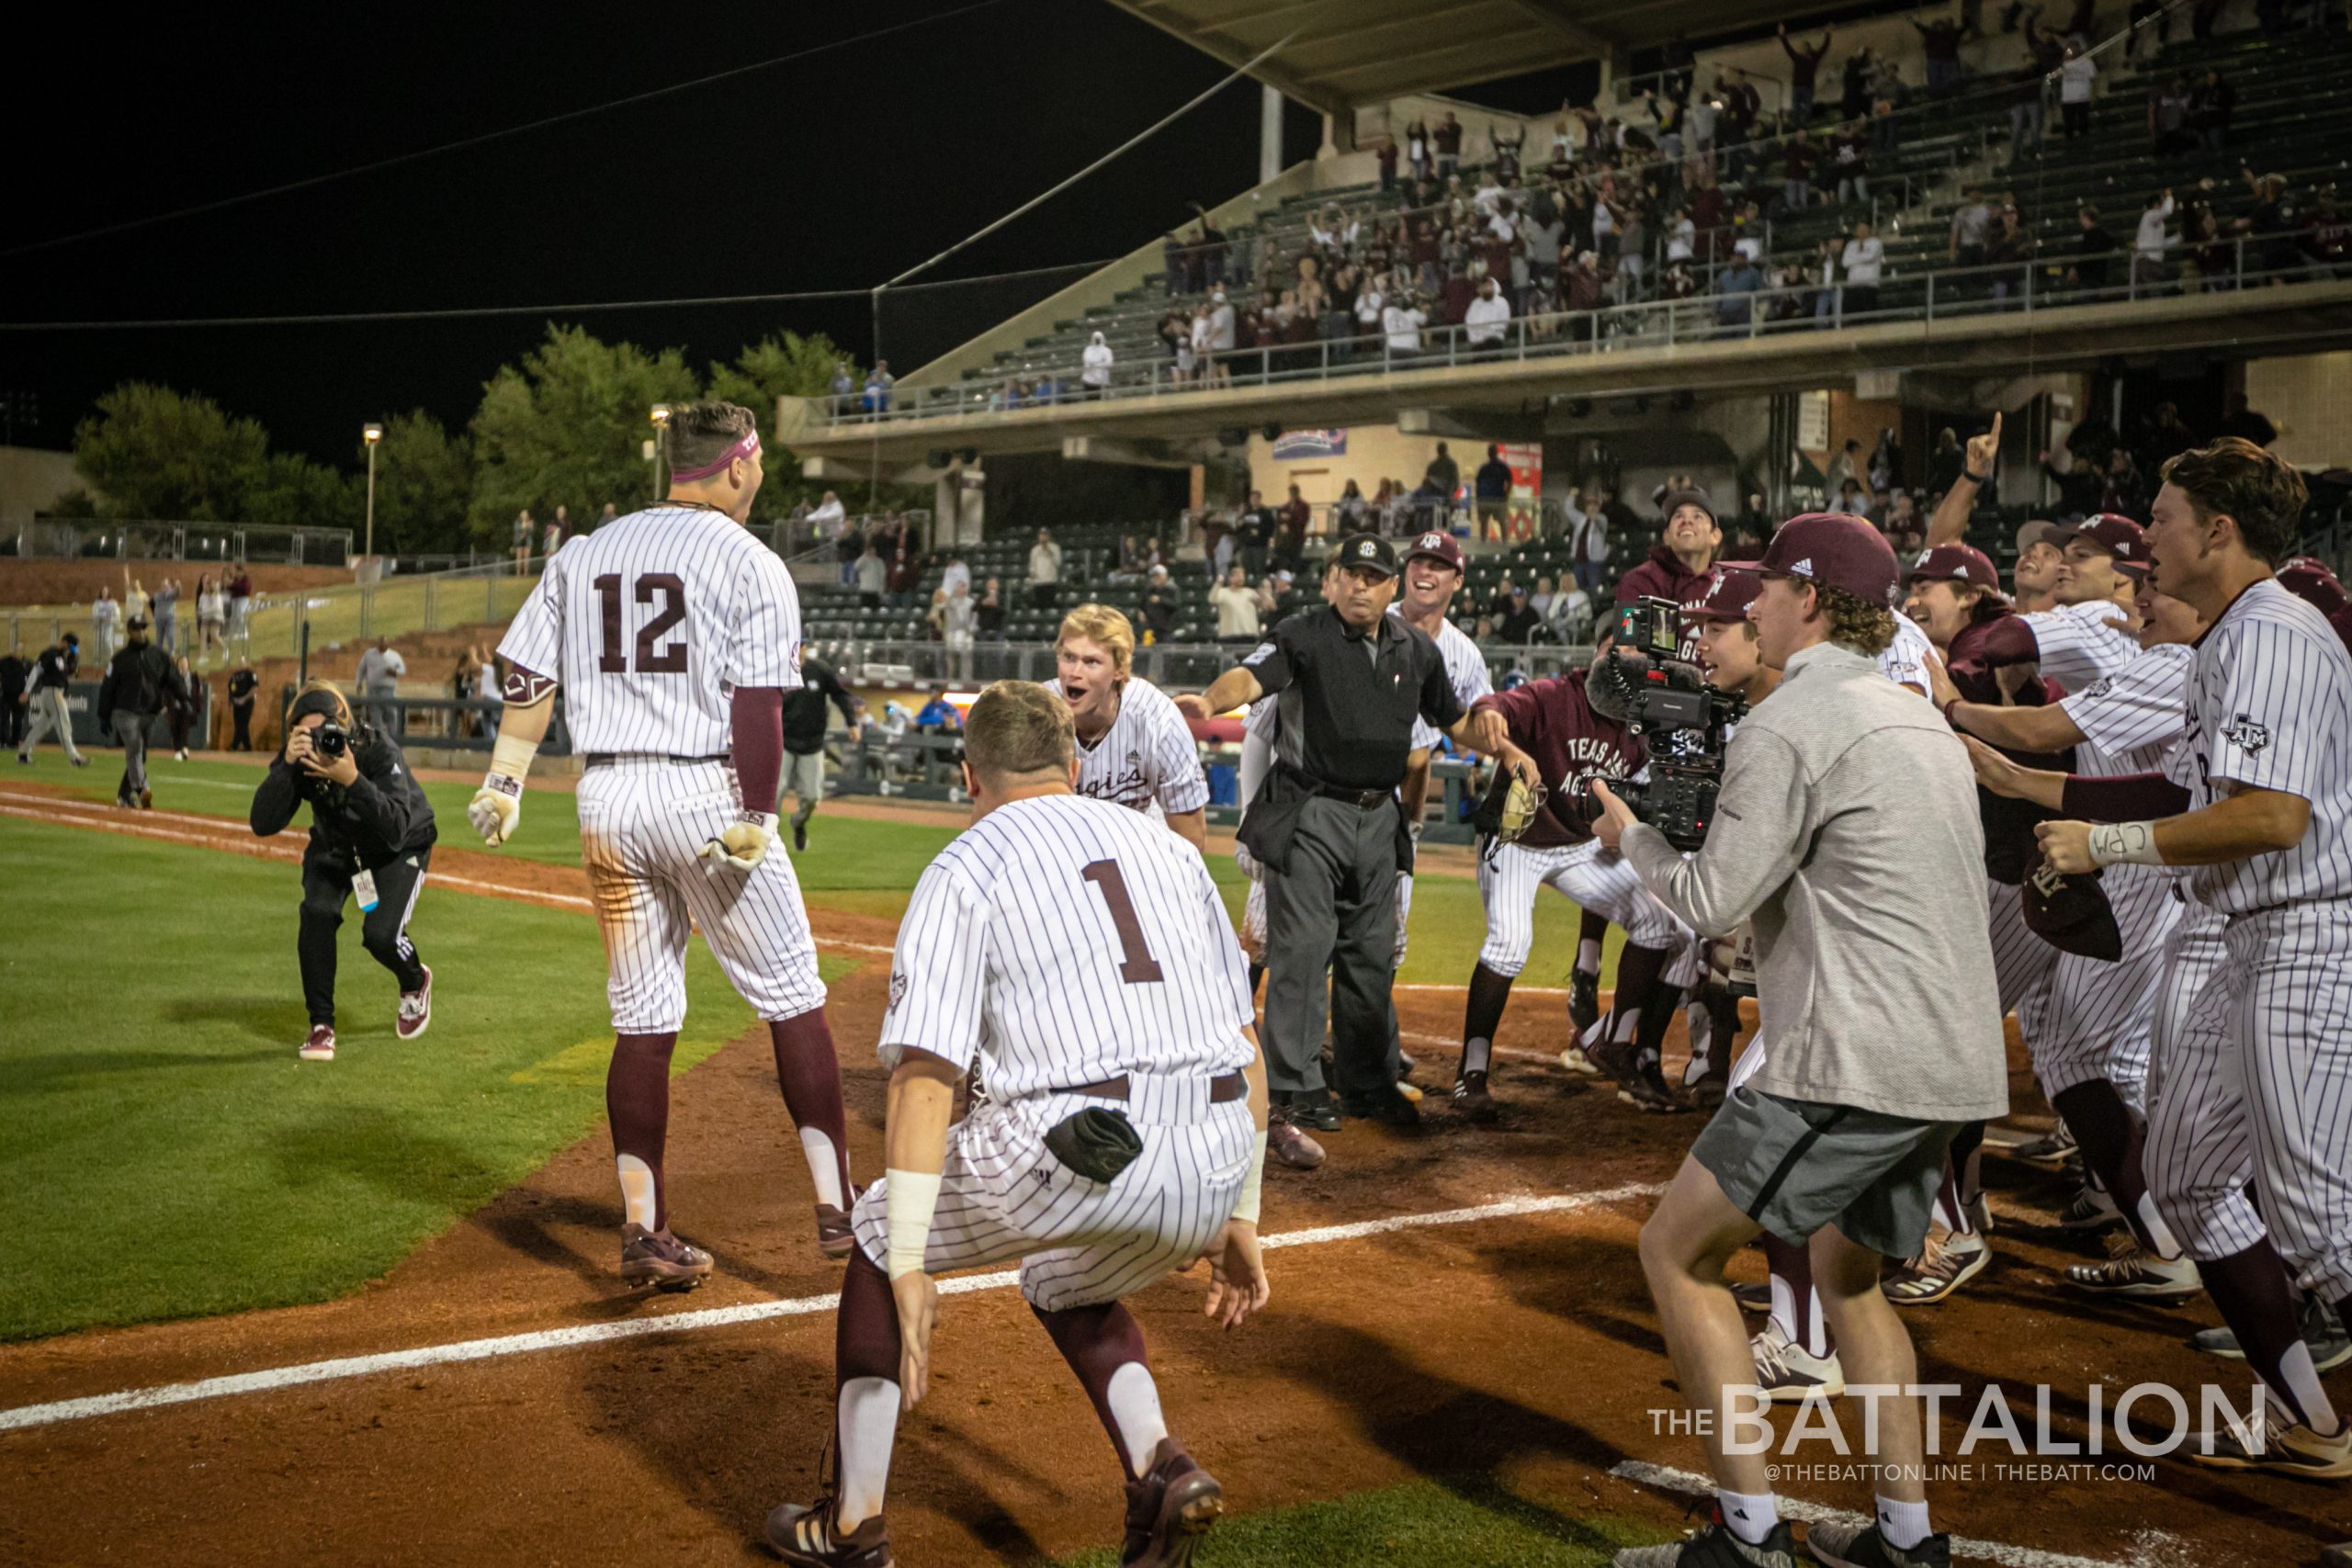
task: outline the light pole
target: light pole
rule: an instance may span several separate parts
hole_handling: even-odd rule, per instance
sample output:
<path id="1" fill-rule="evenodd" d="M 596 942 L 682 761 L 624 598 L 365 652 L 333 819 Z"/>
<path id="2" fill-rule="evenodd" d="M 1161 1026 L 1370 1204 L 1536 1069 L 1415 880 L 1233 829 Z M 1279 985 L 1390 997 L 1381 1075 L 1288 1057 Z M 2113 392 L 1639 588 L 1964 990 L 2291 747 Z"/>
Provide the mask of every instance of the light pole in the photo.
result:
<path id="1" fill-rule="evenodd" d="M 668 425 L 673 412 L 672 404 L 656 402 L 650 409 L 650 419 L 656 432 L 656 441 L 647 445 L 654 449 L 648 454 L 653 459 L 653 500 L 657 502 L 662 499 L 663 480 L 663 461 L 666 457 L 666 440 Z"/>
<path id="2" fill-rule="evenodd" d="M 368 456 L 368 471 L 366 517 L 365 555 L 372 558 L 374 554 L 372 543 L 375 483 L 376 454 L 384 434 L 384 428 L 380 423 L 369 423 L 363 426 L 363 437 Z"/>

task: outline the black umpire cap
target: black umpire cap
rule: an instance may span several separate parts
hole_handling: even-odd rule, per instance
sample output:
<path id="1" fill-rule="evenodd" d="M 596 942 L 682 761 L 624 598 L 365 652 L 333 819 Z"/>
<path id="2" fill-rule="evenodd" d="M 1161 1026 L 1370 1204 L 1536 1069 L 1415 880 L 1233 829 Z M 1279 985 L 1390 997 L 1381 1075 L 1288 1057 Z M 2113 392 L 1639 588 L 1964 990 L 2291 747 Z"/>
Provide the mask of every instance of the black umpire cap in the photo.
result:
<path id="1" fill-rule="evenodd" d="M 1386 538 L 1368 534 L 1359 534 L 1343 540 L 1339 548 L 1336 561 L 1343 569 L 1368 569 L 1388 577 L 1395 577 L 1398 571 L 1398 565 L 1393 547 Z"/>

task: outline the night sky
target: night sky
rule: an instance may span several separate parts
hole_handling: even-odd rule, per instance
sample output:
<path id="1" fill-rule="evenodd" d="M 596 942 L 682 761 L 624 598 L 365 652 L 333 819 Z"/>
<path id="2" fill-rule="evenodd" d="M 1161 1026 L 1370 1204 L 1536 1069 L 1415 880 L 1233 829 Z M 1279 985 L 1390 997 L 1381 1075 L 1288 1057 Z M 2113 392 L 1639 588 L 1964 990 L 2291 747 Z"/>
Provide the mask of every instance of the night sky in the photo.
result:
<path id="1" fill-rule="evenodd" d="M 232 27 L 197 7 L 137 20 L 96 6 L 46 12 L 44 44 L 0 102 L 12 155 L 0 251 L 446 142 L 925 17 L 942 18 L 905 33 L 503 141 L 197 217 L 0 259 L 0 317 L 16 321 L 469 307 L 873 287 L 1064 177 L 1216 81 L 1227 68 L 1100 0 L 1005 0 L 962 17 L 954 2 L 656 9 L 592 2 L 560 6 L 243 7 Z M 32 443 L 62 447 L 94 396 L 132 377 L 202 392 L 266 423 L 277 445 L 349 465 L 362 422 L 419 405 L 461 425 L 491 374 L 541 339 L 544 316 L 454 321 L 0 335 L 0 391 L 36 394 L 42 423 Z M 1255 182 L 1259 91 L 1244 81 L 1141 149 L 933 275 L 954 276 L 1114 257 Z M 571 318 L 605 338 L 683 348 L 698 367 L 776 328 L 825 332 L 865 356 L 870 311 L 864 299 L 598 313 Z M 901 372 L 1002 318 L 1041 291 L 1037 284 L 928 296 L 886 316 L 887 353 Z M 1288 156 L 1312 153 L 1320 118 L 1293 106 Z"/>

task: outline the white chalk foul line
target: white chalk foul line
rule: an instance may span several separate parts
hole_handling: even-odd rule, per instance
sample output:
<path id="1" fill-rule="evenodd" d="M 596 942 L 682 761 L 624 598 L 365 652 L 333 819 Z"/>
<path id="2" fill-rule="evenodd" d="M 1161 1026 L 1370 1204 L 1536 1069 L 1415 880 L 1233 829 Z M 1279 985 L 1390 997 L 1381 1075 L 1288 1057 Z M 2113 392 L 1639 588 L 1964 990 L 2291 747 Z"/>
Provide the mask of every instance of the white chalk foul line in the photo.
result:
<path id="1" fill-rule="evenodd" d="M 103 819 L 109 829 L 161 840 L 287 861 L 300 861 L 300 850 L 256 838 L 248 845 L 220 832 L 226 819 L 165 812 L 143 811 L 132 816 L 118 807 L 51 796 L 31 796 L 0 791 L 0 815 L 53 825 L 84 826 L 83 818 Z M 429 879 L 435 885 L 562 908 L 593 911 L 594 902 L 586 897 L 436 872 Z M 890 947 L 820 937 L 820 948 L 888 956 L 895 951 Z M 158 824 L 171 822 L 187 823 L 211 829 L 209 833 L 178 833 Z"/>
<path id="2" fill-rule="evenodd" d="M 2009 1568 L 2123 1568 L 2109 1561 L 1954 1536 L 1949 1540 L 1953 1557 L 1983 1560 Z M 1695 1495 L 1712 1495 L 1716 1489 L 1713 1478 L 1693 1472 L 1630 1460 L 1611 1467 L 1611 1476 L 1660 1489 Z M 1776 1500 L 1782 1517 L 1804 1522 L 1830 1522 L 1860 1525 L 1871 1522 L 1862 1516 L 1782 1495 Z"/>
<path id="3" fill-rule="evenodd" d="M 677 1334 L 827 1312 L 838 1305 L 837 1292 L 422 1347 L 366 1356 L 341 1358 L 238 1374 L 0 1410 L 0 1432 L 353 1378 L 605 1344 L 658 1334 Z M 1600 1191 L 1515 1197 L 1467 1208 L 1304 1229 L 1266 1236 L 1264 1249 L 1325 1245 L 1407 1231 L 1542 1213 L 1563 1213 L 1660 1195 L 1659 1185 L 1629 1183 Z M 943 1279 L 937 1287 L 943 1295 L 969 1293 L 1015 1286 L 1017 1269 Z"/>

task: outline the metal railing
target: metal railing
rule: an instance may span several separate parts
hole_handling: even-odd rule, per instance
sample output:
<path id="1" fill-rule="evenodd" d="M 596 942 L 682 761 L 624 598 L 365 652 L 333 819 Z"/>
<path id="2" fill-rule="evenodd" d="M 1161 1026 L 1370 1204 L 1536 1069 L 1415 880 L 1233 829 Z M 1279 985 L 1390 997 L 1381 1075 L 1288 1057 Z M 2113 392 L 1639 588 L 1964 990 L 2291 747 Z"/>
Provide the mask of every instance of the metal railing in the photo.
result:
<path id="1" fill-rule="evenodd" d="M 38 514 L 34 521 L 0 531 L 0 556 L 48 558 L 147 559 L 342 566 L 350 561 L 352 535 L 348 529 L 266 526 L 224 523 L 77 519 Z"/>
<path id="2" fill-rule="evenodd" d="M 2188 284 L 2203 293 L 2352 276 L 2352 265 L 2330 265 L 2298 254 L 2281 265 L 2263 265 L 2265 247 L 2296 238 L 2290 232 L 2231 236 L 2222 265 L 2184 268 L 2192 248 L 2174 241 L 2161 262 L 2152 263 L 2122 249 L 2107 259 L 2115 280 L 2095 288 L 2063 281 L 2077 258 L 2038 256 L 2029 260 L 1911 272 L 1887 264 L 1877 285 L 1807 282 L 1511 319 L 1487 327 L 1416 325 L 1408 331 L 1231 351 L 1217 355 L 1209 370 L 1179 378 L 1168 363 L 1158 363 L 1073 402 L 1155 399 L 1232 387 L 1302 384 L 1350 377 L 1581 355 L 1894 322 L 1923 323 L 2009 312 L 2034 312 L 2179 294 Z M 995 413 L 988 389 L 923 389 L 924 398 L 881 416 L 888 421 Z M 1917 303 L 1883 304 L 1887 293 L 1916 295 Z"/>

